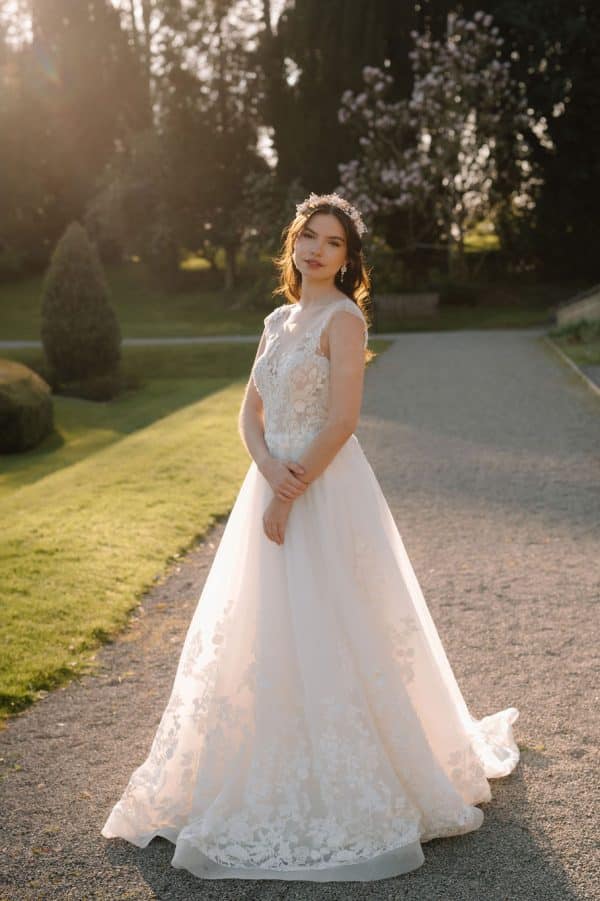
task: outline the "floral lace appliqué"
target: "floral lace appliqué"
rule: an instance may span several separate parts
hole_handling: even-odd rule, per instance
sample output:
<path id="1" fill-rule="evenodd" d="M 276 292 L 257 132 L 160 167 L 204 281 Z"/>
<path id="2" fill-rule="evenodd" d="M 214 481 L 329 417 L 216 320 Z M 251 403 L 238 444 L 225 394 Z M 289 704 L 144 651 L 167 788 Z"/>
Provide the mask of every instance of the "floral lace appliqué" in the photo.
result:
<path id="1" fill-rule="evenodd" d="M 253 370 L 254 381 L 263 401 L 265 424 L 265 440 L 272 454 L 280 457 L 299 456 L 326 422 L 329 398 L 329 359 L 321 351 L 321 335 L 334 311 L 345 309 L 362 319 L 365 329 L 365 347 L 368 339 L 366 322 L 360 308 L 350 298 L 331 302 L 331 308 L 318 315 L 297 340 L 291 340 L 285 348 L 281 347 L 283 329 L 292 305 L 282 305 L 265 318 L 267 343 L 263 354 L 256 360 Z"/>

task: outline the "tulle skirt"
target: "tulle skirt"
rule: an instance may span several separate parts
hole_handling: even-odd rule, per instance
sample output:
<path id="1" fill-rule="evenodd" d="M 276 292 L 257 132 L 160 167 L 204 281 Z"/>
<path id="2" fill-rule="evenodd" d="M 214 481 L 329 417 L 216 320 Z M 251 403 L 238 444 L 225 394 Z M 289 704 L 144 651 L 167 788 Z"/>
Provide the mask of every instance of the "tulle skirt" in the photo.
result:
<path id="1" fill-rule="evenodd" d="M 520 760 L 512 729 L 519 711 L 513 706 L 476 720 L 467 709 L 385 497 L 355 434 L 350 437 L 326 469 L 292 505 L 282 546 L 270 541 L 263 531 L 262 517 L 273 490 L 252 461 L 229 517 L 187 633 L 170 696 L 146 759 L 134 772 L 101 831 L 104 838 L 120 837 L 141 848 L 160 835 L 176 845 L 171 864 L 207 879 L 234 878 L 329 881 L 381 879 L 415 869 L 424 862 L 422 842 L 478 829 L 485 816 L 477 804 L 492 799 L 488 779 L 508 775 Z"/>

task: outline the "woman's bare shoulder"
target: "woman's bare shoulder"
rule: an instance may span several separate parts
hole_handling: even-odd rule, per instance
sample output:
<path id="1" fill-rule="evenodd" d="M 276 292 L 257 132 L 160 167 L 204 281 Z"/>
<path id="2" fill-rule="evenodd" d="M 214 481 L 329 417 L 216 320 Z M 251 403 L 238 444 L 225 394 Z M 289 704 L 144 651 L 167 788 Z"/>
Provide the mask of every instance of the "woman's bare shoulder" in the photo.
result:
<path id="1" fill-rule="evenodd" d="M 365 315 L 357 303 L 348 297 L 344 297 L 336 301 L 330 320 L 331 324 L 335 327 L 335 315 L 340 312 L 348 312 L 357 318 L 362 322 L 364 333 L 363 343 L 366 350 L 368 342 L 368 324 Z"/>
<path id="2" fill-rule="evenodd" d="M 338 299 L 336 302 L 336 308 L 335 312 L 342 311 L 347 311 L 353 314 L 357 317 L 365 321 L 365 317 L 363 312 L 357 303 L 353 300 L 346 296 Z"/>

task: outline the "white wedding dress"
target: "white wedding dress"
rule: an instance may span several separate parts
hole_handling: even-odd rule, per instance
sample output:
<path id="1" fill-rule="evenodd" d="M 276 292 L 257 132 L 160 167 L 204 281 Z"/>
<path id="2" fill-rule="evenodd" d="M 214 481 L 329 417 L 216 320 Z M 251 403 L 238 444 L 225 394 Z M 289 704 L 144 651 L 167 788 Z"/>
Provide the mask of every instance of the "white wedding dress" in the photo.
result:
<path id="1" fill-rule="evenodd" d="M 282 546 L 266 538 L 261 517 L 274 492 L 252 461 L 229 517 L 186 636 L 171 693 L 147 758 L 134 772 L 101 831 L 106 838 L 120 837 L 141 848 L 160 835 L 176 845 L 171 864 L 207 879 L 372 880 L 408 872 L 424 863 L 423 841 L 477 830 L 485 815 L 475 804 L 492 799 L 488 779 L 508 775 L 520 760 L 512 729 L 519 711 L 513 706 L 477 720 L 471 716 L 454 676 L 385 497 L 354 433 L 318 478 L 293 502 Z M 331 301 L 294 333 L 284 327 L 295 305 L 283 304 L 265 318 L 267 345 L 251 371 L 264 405 L 265 440 L 273 456 L 297 460 L 327 418 L 329 361 L 320 348 L 320 335 L 332 314 L 343 308 L 365 320 L 358 306 L 348 298 Z"/>

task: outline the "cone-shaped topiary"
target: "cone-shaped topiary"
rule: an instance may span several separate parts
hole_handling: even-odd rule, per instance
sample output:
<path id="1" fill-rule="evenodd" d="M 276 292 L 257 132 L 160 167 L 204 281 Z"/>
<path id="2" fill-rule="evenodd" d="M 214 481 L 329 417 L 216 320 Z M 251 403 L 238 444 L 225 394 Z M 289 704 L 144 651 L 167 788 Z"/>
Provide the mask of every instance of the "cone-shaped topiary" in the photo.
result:
<path id="1" fill-rule="evenodd" d="M 43 284 L 41 338 L 49 366 L 57 382 L 88 378 L 109 373 L 116 369 L 120 360 L 120 329 L 115 312 L 109 301 L 109 290 L 96 249 L 80 222 L 73 222 L 68 226 L 53 253 Z"/>

